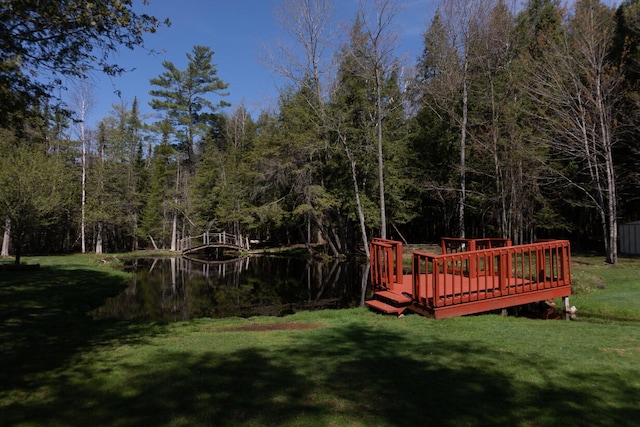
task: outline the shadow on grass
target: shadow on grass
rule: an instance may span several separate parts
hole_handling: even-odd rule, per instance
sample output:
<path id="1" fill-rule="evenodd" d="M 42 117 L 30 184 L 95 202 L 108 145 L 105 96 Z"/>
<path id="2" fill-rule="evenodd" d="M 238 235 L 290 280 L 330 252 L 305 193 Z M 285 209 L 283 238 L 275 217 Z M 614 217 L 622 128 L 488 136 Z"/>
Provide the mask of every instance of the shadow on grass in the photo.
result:
<path id="1" fill-rule="evenodd" d="M 32 379 L 68 364 L 70 360 L 87 348 L 117 340 L 139 341 L 149 330 L 150 326 L 130 324 L 126 325 L 113 322 L 94 322 L 85 313 L 104 303 L 105 299 L 122 291 L 127 286 L 123 277 L 81 267 L 66 266 L 62 267 L 43 267 L 37 270 L 0 273 L 0 339 L 2 343 L 0 350 L 0 392 L 5 393 L 18 388 L 29 390 L 29 383 Z"/>
<path id="2" fill-rule="evenodd" d="M 84 313 L 124 288 L 121 278 L 86 270 L 56 270 L 44 268 L 26 275 L 19 273 L 0 277 L 0 307 L 2 348 L 0 352 L 0 417 L 3 425 L 135 426 L 142 425 L 323 425 L 546 426 L 626 426 L 640 419 L 640 390 L 637 381 L 606 372 L 574 372 L 558 370 L 550 358 L 504 352 L 479 342 L 436 339 L 421 333 L 419 337 L 359 323 L 303 331 L 239 332 L 211 332 L 212 350 L 176 349 L 148 346 L 141 359 L 133 359 L 130 351 L 122 357 L 112 356 L 120 346 L 144 345 L 149 334 L 163 334 L 162 327 L 137 323 L 91 321 Z M 291 345 L 257 346 L 249 344 L 236 352 L 216 352 L 214 342 L 238 336 L 250 343 L 255 334 L 290 334 Z M 89 360 L 92 348 L 108 347 L 106 363 Z M 512 377 L 513 365 L 535 373 L 533 381 Z"/>

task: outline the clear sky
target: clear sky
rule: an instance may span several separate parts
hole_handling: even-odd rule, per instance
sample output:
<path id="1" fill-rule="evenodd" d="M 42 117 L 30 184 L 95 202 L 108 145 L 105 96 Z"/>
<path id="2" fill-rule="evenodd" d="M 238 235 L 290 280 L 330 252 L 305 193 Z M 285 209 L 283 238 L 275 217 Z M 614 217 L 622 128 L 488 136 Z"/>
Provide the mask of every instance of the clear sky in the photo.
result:
<path id="1" fill-rule="evenodd" d="M 213 63 L 217 65 L 218 77 L 229 84 L 227 101 L 232 103 L 231 110 L 241 102 L 255 115 L 265 108 L 273 105 L 277 97 L 278 90 L 285 82 L 271 69 L 262 64 L 259 59 L 261 51 L 280 42 L 286 41 L 286 33 L 280 28 L 274 11 L 280 2 L 276 0 L 150 0 L 147 6 L 138 5 L 135 10 L 153 15 L 162 20 L 168 17 L 173 24 L 169 27 L 163 27 L 155 34 L 147 34 L 145 41 L 146 46 L 161 53 L 151 54 L 141 49 L 131 50 L 124 48 L 112 58 L 119 64 L 133 70 L 119 77 L 110 78 L 102 75 L 94 75 L 92 80 L 95 85 L 93 90 L 94 106 L 87 118 L 90 126 L 109 114 L 113 104 L 125 104 L 130 107 L 134 97 L 138 98 L 142 115 L 152 113 L 149 103 L 150 79 L 157 77 L 165 71 L 161 63 L 166 60 L 171 61 L 178 69 L 185 70 L 187 63 L 186 54 L 196 45 L 209 46 L 214 53 Z M 437 0 L 395 0 L 401 11 L 395 21 L 399 35 L 397 56 L 406 58 L 409 65 L 414 63 L 422 48 L 422 35 L 431 19 L 437 5 Z M 335 0 L 335 21 L 348 24 L 352 22 L 360 0 Z M 221 98 L 213 97 L 212 101 L 216 102 Z M 373 4 L 373 0 L 364 1 Z"/>

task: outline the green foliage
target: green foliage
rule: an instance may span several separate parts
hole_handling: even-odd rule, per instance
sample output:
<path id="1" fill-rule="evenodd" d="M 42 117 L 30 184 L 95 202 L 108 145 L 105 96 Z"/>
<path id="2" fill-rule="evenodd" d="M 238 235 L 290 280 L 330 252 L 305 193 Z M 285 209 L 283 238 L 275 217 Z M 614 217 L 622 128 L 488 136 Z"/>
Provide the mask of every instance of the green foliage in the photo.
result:
<path id="1" fill-rule="evenodd" d="M 359 14 L 349 31 L 349 41 L 342 46 L 338 56 L 338 67 L 334 91 L 329 101 L 328 109 L 332 156 L 325 169 L 327 187 L 340 203 L 340 211 L 355 225 L 358 220 L 357 214 L 360 209 L 365 219 L 365 228 L 373 234 L 378 235 L 381 225 L 380 187 L 384 187 L 385 201 L 385 218 L 396 224 L 405 224 L 415 216 L 414 205 L 408 196 L 409 181 L 406 172 L 408 155 L 406 143 L 406 120 L 403 100 L 405 95 L 400 88 L 395 61 L 387 57 L 377 57 L 375 51 L 385 48 L 374 45 L 373 36 Z M 357 190 L 361 204 L 358 208 L 354 195 Z M 383 183 L 379 174 L 380 161 L 383 169 Z M 382 159 L 377 147 L 380 141 L 382 145 Z M 384 119 L 378 121 L 380 113 Z M 378 126 L 383 126 L 379 134 Z M 376 81 L 380 84 L 379 92 Z"/>
<path id="2" fill-rule="evenodd" d="M 87 218 L 90 224 L 95 225 L 97 229 L 96 234 L 119 229 L 118 239 L 111 242 L 111 249 L 119 248 L 137 249 L 138 222 L 144 208 L 143 194 L 147 179 L 147 171 L 143 156 L 143 126 L 140 120 L 137 101 L 135 99 L 131 109 L 121 106 L 114 106 L 113 115 L 102 120 L 98 125 L 97 146 L 90 153 L 90 158 L 87 182 Z"/>
<path id="3" fill-rule="evenodd" d="M 138 235 L 142 239 L 146 241 L 154 240 L 158 248 L 168 248 L 171 240 L 170 226 L 171 214 L 174 208 L 173 201 L 175 197 L 176 158 L 178 154 L 173 147 L 165 142 L 161 142 L 154 150 L 150 163 L 149 177 L 144 209 L 142 213 Z"/>
<path id="4" fill-rule="evenodd" d="M 194 45 L 191 53 L 187 53 L 188 64 L 185 70 L 180 70 L 171 61 L 164 61 L 162 65 L 167 70 L 156 78 L 151 78 L 150 83 L 158 88 L 149 92 L 152 97 L 150 104 L 154 110 L 166 112 L 168 118 L 175 132 L 176 141 L 183 147 L 188 156 L 192 169 L 195 161 L 194 146 L 196 136 L 205 136 L 208 131 L 207 120 L 218 108 L 230 105 L 225 100 L 215 104 L 207 98 L 212 93 L 222 96 L 228 95 L 224 90 L 229 86 L 217 76 L 216 66 L 212 63 L 213 51 L 207 46 Z"/>
<path id="5" fill-rule="evenodd" d="M 7 218 L 11 221 L 11 236 L 16 256 L 16 264 L 20 263 L 21 252 L 24 241 L 30 234 L 52 222 L 56 216 L 68 206 L 70 201 L 67 197 L 67 190 L 70 185 L 68 172 L 64 166 L 64 159 L 59 154 L 47 152 L 44 146 L 37 144 L 30 144 L 23 140 L 16 139 L 10 132 L 0 129 L 0 216 Z"/>
<path id="6" fill-rule="evenodd" d="M 208 136 L 202 145 L 201 161 L 196 172 L 193 204 L 204 229 L 224 230 L 238 234 L 244 234 L 254 221 L 250 200 L 252 191 L 251 184 L 255 172 L 250 161 L 249 155 L 254 148 L 253 143 L 255 136 L 255 124 L 244 107 L 240 106 L 228 117 L 220 115 L 217 121 L 219 129 Z"/>
<path id="7" fill-rule="evenodd" d="M 97 69 L 109 75 L 117 75 L 127 70 L 112 61 L 112 54 L 121 46 L 131 49 L 137 46 L 142 46 L 145 33 L 153 33 L 164 24 L 169 26 L 169 21 L 160 22 L 156 17 L 134 11 L 132 0 L 114 0 L 89 2 L 82 0 L 72 0 L 56 3 L 33 1 L 16 2 L 3 0 L 0 10 L 0 80 L 0 126 L 15 126 L 21 128 L 21 115 L 29 110 L 34 101 L 49 97 L 55 88 L 61 85 L 61 76 L 85 77 L 93 70 Z"/>

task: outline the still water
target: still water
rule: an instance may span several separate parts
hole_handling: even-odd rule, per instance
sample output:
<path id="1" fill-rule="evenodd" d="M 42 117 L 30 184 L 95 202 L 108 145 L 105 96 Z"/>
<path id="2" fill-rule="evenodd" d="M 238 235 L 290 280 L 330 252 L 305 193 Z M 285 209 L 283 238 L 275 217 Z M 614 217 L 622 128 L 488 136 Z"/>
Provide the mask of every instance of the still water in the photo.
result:
<path id="1" fill-rule="evenodd" d="M 355 262 L 319 261 L 296 258 L 265 256 L 253 256 L 220 262 L 210 262 L 184 258 L 136 258 L 125 267 L 134 273 L 134 279 L 122 293 L 106 301 L 105 305 L 94 310 L 91 314 L 95 319 L 108 319 L 164 321 L 179 321 L 204 317 L 216 318 L 266 315 L 279 316 L 305 310 L 332 309 L 356 307 L 362 304 L 368 280 L 366 266 Z"/>

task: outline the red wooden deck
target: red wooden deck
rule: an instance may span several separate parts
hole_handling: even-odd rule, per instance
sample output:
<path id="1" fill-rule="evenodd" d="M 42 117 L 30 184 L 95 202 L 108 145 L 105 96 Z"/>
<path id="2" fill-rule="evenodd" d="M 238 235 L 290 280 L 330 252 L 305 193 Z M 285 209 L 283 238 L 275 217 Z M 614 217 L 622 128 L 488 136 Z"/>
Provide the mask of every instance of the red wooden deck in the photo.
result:
<path id="1" fill-rule="evenodd" d="M 511 246 L 509 241 L 504 239 L 467 239 L 466 245 L 458 245 L 466 250 L 438 255 L 416 252 L 412 254 L 412 274 L 404 274 L 402 267 L 402 243 L 390 240 L 374 239 L 371 244 L 371 278 L 375 299 L 367 301 L 367 305 L 379 311 L 391 313 L 401 313 L 407 309 L 436 319 L 484 312 L 563 297 L 564 309 L 568 308 L 568 297 L 571 293 L 571 270 L 569 241 L 556 240 L 526 245 Z M 487 249 L 474 249 L 481 246 Z"/>

